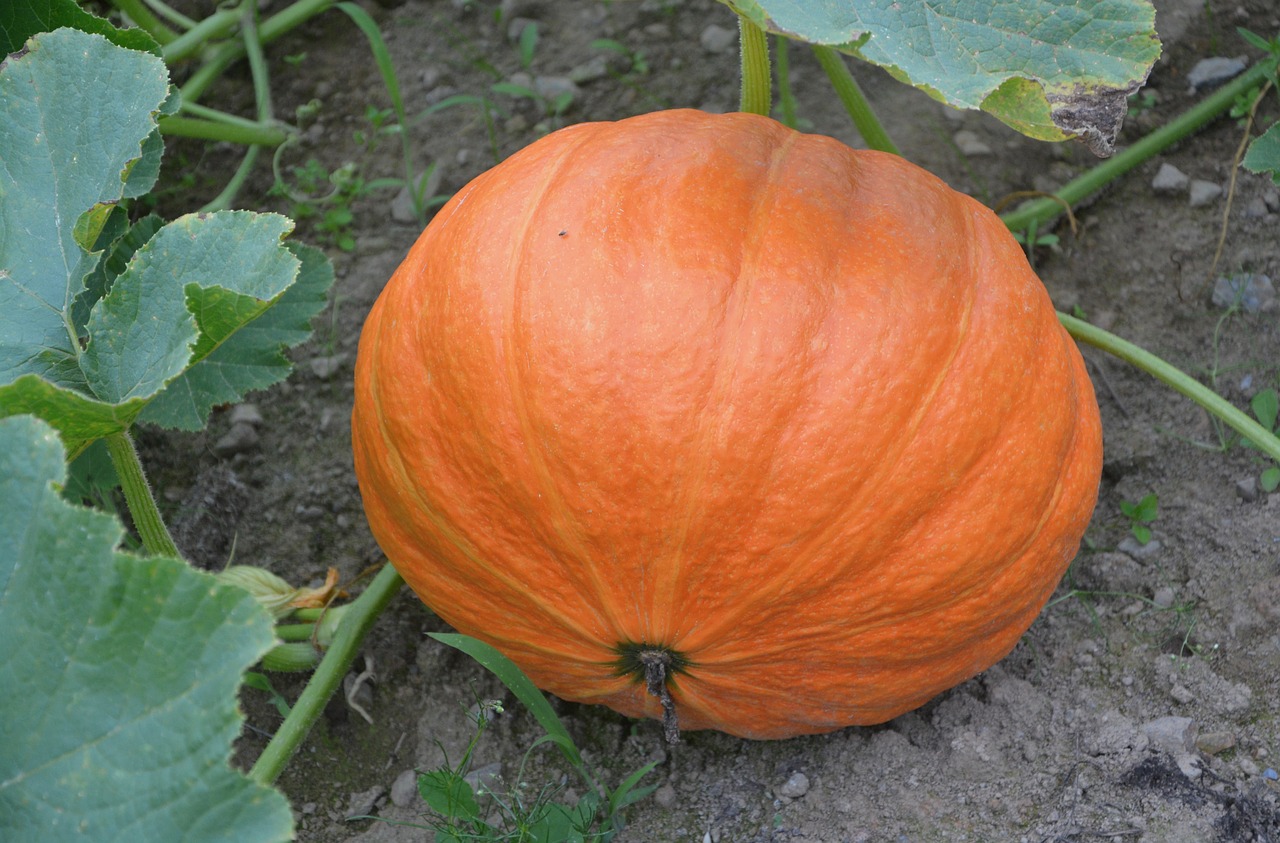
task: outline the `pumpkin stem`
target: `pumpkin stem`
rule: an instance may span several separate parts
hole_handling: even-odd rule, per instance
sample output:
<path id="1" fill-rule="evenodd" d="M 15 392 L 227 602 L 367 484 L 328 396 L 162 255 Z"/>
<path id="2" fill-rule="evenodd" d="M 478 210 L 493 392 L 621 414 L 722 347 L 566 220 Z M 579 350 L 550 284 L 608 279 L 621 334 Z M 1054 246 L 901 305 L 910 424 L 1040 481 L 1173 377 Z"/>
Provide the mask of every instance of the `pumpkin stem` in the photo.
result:
<path id="1" fill-rule="evenodd" d="M 679 743 L 678 719 L 673 700 L 667 688 L 668 669 L 672 666 L 672 655 L 664 650 L 642 650 L 637 655 L 639 662 L 643 665 L 646 685 L 648 692 L 659 699 L 663 709 L 662 721 L 664 737 L 669 744 Z"/>

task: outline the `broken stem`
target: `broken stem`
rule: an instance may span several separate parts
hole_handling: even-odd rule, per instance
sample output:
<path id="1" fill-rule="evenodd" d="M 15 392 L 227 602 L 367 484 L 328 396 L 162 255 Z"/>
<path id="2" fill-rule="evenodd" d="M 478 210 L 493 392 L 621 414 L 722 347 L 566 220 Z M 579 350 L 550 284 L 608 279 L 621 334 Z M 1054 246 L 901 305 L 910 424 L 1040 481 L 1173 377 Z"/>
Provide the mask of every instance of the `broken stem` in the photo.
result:
<path id="1" fill-rule="evenodd" d="M 661 650 L 643 650 L 638 655 L 638 659 L 644 667 L 646 684 L 648 692 L 659 699 L 663 710 L 662 720 L 664 737 L 669 745 L 679 743 L 679 734 L 678 719 L 674 702 L 667 687 L 668 670 L 672 664 L 671 654 Z"/>

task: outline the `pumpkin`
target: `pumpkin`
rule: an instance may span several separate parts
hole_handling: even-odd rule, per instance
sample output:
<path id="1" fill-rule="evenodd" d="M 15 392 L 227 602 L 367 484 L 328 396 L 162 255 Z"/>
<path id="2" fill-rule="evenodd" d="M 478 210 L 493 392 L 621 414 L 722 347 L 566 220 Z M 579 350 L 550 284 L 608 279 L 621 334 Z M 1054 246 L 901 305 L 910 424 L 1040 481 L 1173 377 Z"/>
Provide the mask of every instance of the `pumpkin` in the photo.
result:
<path id="1" fill-rule="evenodd" d="M 468 184 L 443 206 L 382 291 L 363 328 L 356 365 L 353 434 L 355 465 L 367 518 L 378 544 L 415 592 L 452 627 L 498 647 L 544 689 L 568 700 L 606 705 L 631 716 L 665 717 L 669 730 L 713 728 L 747 738 L 779 738 L 889 720 L 989 667 L 1008 653 L 1044 605 L 1074 555 L 1095 503 L 1102 457 L 1097 402 L 1079 354 L 1018 245 L 991 211 L 903 159 L 796 132 L 761 116 L 676 110 L 566 128 L 537 141 Z"/>

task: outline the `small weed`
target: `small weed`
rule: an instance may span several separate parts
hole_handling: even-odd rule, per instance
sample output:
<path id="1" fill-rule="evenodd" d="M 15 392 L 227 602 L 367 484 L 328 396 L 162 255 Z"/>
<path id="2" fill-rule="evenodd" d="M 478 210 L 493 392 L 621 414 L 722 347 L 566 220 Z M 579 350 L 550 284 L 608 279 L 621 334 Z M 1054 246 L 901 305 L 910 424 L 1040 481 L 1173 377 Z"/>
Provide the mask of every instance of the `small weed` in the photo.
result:
<path id="1" fill-rule="evenodd" d="M 521 68 L 528 69 L 532 64 L 539 38 L 539 30 L 536 22 L 529 22 L 520 31 L 517 43 L 517 49 Z"/>
<path id="2" fill-rule="evenodd" d="M 1148 525 L 1154 522 L 1158 516 L 1158 496 L 1154 493 L 1150 493 L 1136 503 L 1128 501 L 1121 501 L 1120 508 L 1123 515 L 1128 519 L 1133 537 L 1140 543 L 1146 545 L 1151 539 L 1151 531 Z"/>
<path id="3" fill-rule="evenodd" d="M 1158 102 L 1158 96 L 1153 92 L 1136 92 L 1128 97 L 1128 105 L 1127 116 L 1132 118 L 1149 111 L 1155 108 Z"/>
<path id="4" fill-rule="evenodd" d="M 625 77 L 647 75 L 651 70 L 644 52 L 631 48 L 616 40 L 605 38 L 593 40 L 590 45 L 592 49 L 604 50 L 620 56 L 627 62 L 627 69 L 621 73 Z"/>
<path id="5" fill-rule="evenodd" d="M 1254 395 L 1250 403 L 1251 409 L 1255 417 L 1264 428 L 1273 433 L 1280 429 L 1280 397 L 1275 389 L 1268 388 Z M 1262 471 L 1259 480 L 1260 488 L 1269 493 L 1280 487 L 1280 467 L 1271 466 Z M 1247 448 L 1256 448 L 1253 442 L 1244 437 L 1240 443 Z"/>
<path id="6" fill-rule="evenodd" d="M 509 841 L 513 843 L 605 843 L 624 827 L 623 810 L 656 790 L 656 785 L 638 787 L 640 780 L 655 768 L 656 762 L 646 764 L 625 778 L 613 791 L 603 786 L 586 768 L 581 753 L 544 696 L 514 664 L 488 645 L 465 636 L 433 633 L 431 637 L 465 652 L 498 677 L 526 707 L 546 732 L 525 753 L 513 786 L 508 787 L 499 780 L 473 782 L 471 767 L 475 749 L 494 715 L 504 710 L 497 700 L 478 700 L 468 714 L 476 728 L 460 760 L 419 775 L 418 791 L 434 814 L 426 819 L 438 843 L 462 843 L 466 841 Z M 548 784 L 532 790 L 524 775 L 533 751 L 548 744 L 554 745 L 587 786 L 575 806 L 555 801 L 562 787 Z"/>

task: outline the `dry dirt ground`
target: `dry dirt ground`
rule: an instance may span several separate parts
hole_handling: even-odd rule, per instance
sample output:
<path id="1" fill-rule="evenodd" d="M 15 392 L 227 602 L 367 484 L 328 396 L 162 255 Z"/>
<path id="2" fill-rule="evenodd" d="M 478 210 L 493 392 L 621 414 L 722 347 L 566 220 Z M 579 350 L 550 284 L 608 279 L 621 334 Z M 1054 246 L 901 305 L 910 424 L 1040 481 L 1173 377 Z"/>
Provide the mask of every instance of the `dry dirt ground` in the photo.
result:
<path id="1" fill-rule="evenodd" d="M 1261 461 L 1186 400 L 1114 358 L 1087 350 L 1105 424 L 1105 468 L 1099 503 L 1085 544 L 1054 599 L 1007 660 L 887 725 L 777 742 L 749 742 L 714 733 L 692 733 L 668 749 L 655 722 L 632 723 L 606 710 L 555 702 L 586 756 L 611 783 L 652 759 L 658 792 L 632 809 L 618 841 L 1276 841 L 1280 832 L 1280 495 L 1257 490 Z M 731 12 L 713 0 L 516 0 L 410 0 L 390 7 L 368 5 L 386 36 L 412 116 L 453 95 L 487 95 L 501 108 L 490 127 L 475 104 L 442 108 L 411 123 L 415 169 L 436 165 L 436 192 L 447 193 L 557 123 L 544 102 L 490 91 L 494 81 L 581 78 L 561 122 L 613 119 L 661 107 L 734 108 L 738 84 Z M 354 250 L 330 249 L 338 274 L 331 301 L 288 384 L 251 398 L 262 417 L 250 435 L 234 441 L 231 411 L 220 412 L 201 436 L 144 432 L 145 455 L 189 553 L 216 567 L 228 557 L 268 567 L 297 582 L 317 581 L 331 564 L 349 581 L 382 558 L 364 523 L 348 447 L 353 363 L 362 318 L 421 228 L 396 212 L 392 189 L 375 191 L 353 203 Z M 1223 120 L 1131 173 L 1079 208 L 1076 232 L 1060 227 L 1060 248 L 1036 251 L 1037 267 L 1056 305 L 1133 340 L 1216 386 L 1240 407 L 1280 375 L 1280 327 L 1274 298 L 1257 313 L 1229 312 L 1209 296 L 1218 275 L 1280 272 L 1280 202 L 1269 180 L 1243 173 L 1236 183 L 1221 262 L 1212 270 L 1226 196 L 1193 206 L 1187 189 L 1160 193 L 1151 184 L 1162 162 L 1194 179 L 1226 188 L 1241 130 L 1233 120 Z M 356 698 L 370 718 L 335 700 L 280 783 L 297 810 L 299 841 L 431 840 L 428 831 L 347 816 L 369 810 L 387 819 L 412 821 L 425 811 L 408 787 L 412 771 L 458 758 L 473 732 L 466 710 L 476 699 L 502 698 L 507 706 L 477 747 L 474 765 L 531 794 L 544 784 L 577 787 L 548 747 L 524 755 L 540 734 L 535 724 L 484 670 L 424 636 L 443 624 L 406 592 L 373 629 L 357 667 L 373 671 Z M 977 113 L 953 113 L 867 66 L 855 70 L 904 154 L 987 204 L 1017 190 L 1051 190 L 1094 163 L 1084 147 L 1030 142 Z M 354 161 L 369 179 L 403 174 L 394 138 L 385 138 L 367 155 L 353 133 L 371 130 L 365 109 L 389 104 L 364 41 L 345 17 L 332 11 L 271 48 L 280 113 L 317 99 L 305 146 L 288 152 L 287 166 L 313 157 L 330 171 Z M 1194 103 L 1186 76 L 1206 56 L 1258 56 L 1236 33 L 1237 25 L 1271 36 L 1280 28 L 1275 0 L 1156 0 L 1165 51 L 1121 139 L 1126 144 Z M 816 64 L 803 49 L 792 49 L 791 81 L 805 127 L 860 145 Z M 198 201 L 225 175 L 221 151 L 186 145 L 169 153 L 170 211 Z M 247 726 L 236 760 L 250 763 L 280 719 L 261 692 L 246 693 Z M 1160 504 L 1151 544 L 1136 545 L 1119 505 L 1155 493 Z M 537 22 L 539 39 L 525 68 L 512 36 L 518 17 Z M 290 202 L 267 195 L 265 173 L 244 202 L 290 213 Z M 285 696 L 298 693 L 301 679 L 275 679 Z M 324 232 L 303 224 L 301 237 L 324 243 Z M 220 95 L 237 101 L 234 79 Z M 595 43 L 610 38 L 629 53 Z"/>

